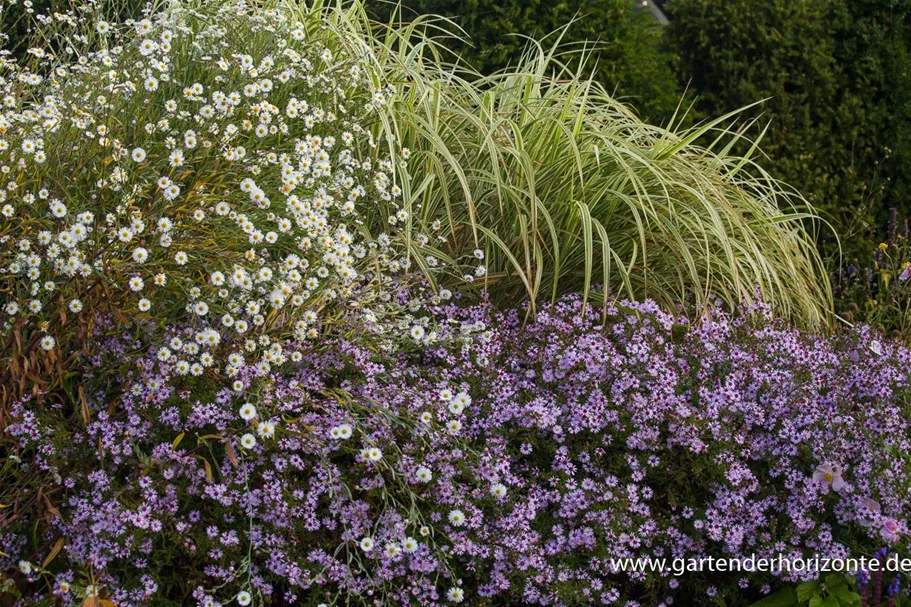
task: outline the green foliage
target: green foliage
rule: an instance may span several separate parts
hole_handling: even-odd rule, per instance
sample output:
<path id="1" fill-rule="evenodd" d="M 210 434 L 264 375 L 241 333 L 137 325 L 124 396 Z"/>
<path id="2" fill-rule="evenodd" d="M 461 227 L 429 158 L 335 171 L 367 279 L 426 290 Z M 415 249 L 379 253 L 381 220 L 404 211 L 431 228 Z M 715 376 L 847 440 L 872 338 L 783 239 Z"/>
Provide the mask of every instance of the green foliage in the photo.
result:
<path id="1" fill-rule="evenodd" d="M 862 590 L 858 585 L 854 577 L 841 573 L 827 573 L 818 579 L 783 588 L 753 604 L 751 607 L 859 607 L 870 604 L 870 589 Z M 873 607 L 888 605 L 897 607 L 907 605 L 908 601 L 904 593 L 893 597 L 874 600 Z M 879 588 L 878 596 L 886 597 L 885 589 Z M 863 599 L 860 593 L 864 593 Z M 881 579 L 879 585 L 883 584 Z"/>
<path id="2" fill-rule="evenodd" d="M 451 18 L 458 27 L 447 28 L 455 35 L 447 42 L 448 47 L 479 72 L 489 74 L 518 64 L 530 38 L 539 39 L 546 36 L 551 44 L 559 35 L 566 44 L 562 51 L 578 51 L 597 42 L 597 65 L 591 65 L 594 77 L 619 98 L 631 104 L 643 115 L 654 121 L 664 121 L 672 115 L 681 97 L 673 70 L 673 55 L 662 47 L 662 27 L 646 12 L 637 9 L 631 0 L 578 0 L 551 2 L 540 0 L 506 0 L 495 2 L 478 0 L 403 0 L 400 14 L 396 15 L 396 4 L 380 0 L 373 0 L 368 8 L 381 22 L 396 18 L 411 21 L 416 15 L 431 14 Z"/>
<path id="3" fill-rule="evenodd" d="M 762 146 L 768 157 L 761 162 L 772 174 L 799 189 L 843 237 L 846 253 L 851 257 L 868 250 L 876 227 L 882 232 L 889 207 L 907 208 L 911 177 L 911 108 L 907 101 L 911 93 L 911 72 L 908 68 L 911 45 L 911 0 L 674 0 L 668 4 L 671 20 L 668 35 L 670 48 L 679 55 L 681 78 L 691 81 L 699 111 L 714 116 L 761 99 L 768 100 L 751 112 L 771 124 Z M 835 238 L 830 235 L 825 248 L 830 252 L 836 251 Z"/>
<path id="4" fill-rule="evenodd" d="M 75 7 L 82 6 L 84 11 L 86 6 L 76 0 L 0 0 L 0 45 L 3 51 L 18 59 L 22 59 L 31 43 L 36 42 L 35 36 L 39 19 L 57 13 L 66 13 Z M 94 9 L 104 13 L 110 19 L 122 20 L 141 17 L 143 6 L 156 6 L 160 0 L 145 1 L 141 0 L 94 0 L 91 4 Z"/>
<path id="5" fill-rule="evenodd" d="M 836 311 L 844 321 L 851 323 L 858 322 L 868 323 L 879 327 L 890 337 L 907 342 L 911 341 L 911 273 L 911 245 L 907 223 L 899 230 L 897 215 L 891 220 L 890 237 L 866 255 L 862 262 L 850 264 L 834 277 L 834 287 L 836 298 Z"/>

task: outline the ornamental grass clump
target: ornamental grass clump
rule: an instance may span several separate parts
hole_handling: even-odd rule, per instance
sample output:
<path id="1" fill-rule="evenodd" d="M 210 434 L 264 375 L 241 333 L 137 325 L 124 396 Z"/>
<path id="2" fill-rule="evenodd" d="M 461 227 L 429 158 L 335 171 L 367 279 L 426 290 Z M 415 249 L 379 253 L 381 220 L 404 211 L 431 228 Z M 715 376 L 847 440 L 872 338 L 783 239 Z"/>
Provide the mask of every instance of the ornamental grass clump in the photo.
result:
<path id="1" fill-rule="evenodd" d="M 823 326 L 831 320 L 831 293 L 815 244 L 816 215 L 798 192 L 773 179 L 752 161 L 758 142 L 744 158 L 731 153 L 734 145 L 744 137 L 745 124 L 736 127 L 737 111 L 692 129 L 646 124 L 596 82 L 584 77 L 587 53 L 558 45 L 548 49 L 533 45 L 517 65 L 483 78 L 450 58 L 434 33 L 448 25 L 432 18 L 420 18 L 406 28 L 385 30 L 380 38 L 366 34 L 371 25 L 348 13 L 338 27 L 365 33 L 352 40 L 376 59 L 395 91 L 384 111 L 384 132 L 392 141 L 403 141 L 411 149 L 409 194 L 413 225 L 424 226 L 441 221 L 447 241 L 437 247 L 450 258 L 461 259 L 480 247 L 486 254 L 486 267 L 474 276 L 494 297 L 509 301 L 528 298 L 534 307 L 567 292 L 580 292 L 603 303 L 619 297 L 650 298 L 672 307 L 684 300 L 702 306 L 719 297 L 731 305 L 760 299 L 773 305 L 776 312 L 806 326 Z"/>
<path id="2" fill-rule="evenodd" d="M 770 320 L 764 308 L 733 318 L 720 313 L 692 322 L 662 312 L 654 302 L 609 306 L 606 318 L 574 297 L 539 312 L 536 322 L 523 324 L 520 313 L 493 314 L 489 309 L 432 305 L 407 323 L 349 314 L 346 329 L 322 342 L 288 345 L 292 354 L 243 395 L 178 371 L 150 350 L 115 384 L 91 399 L 91 423 L 73 425 L 59 408 L 35 406 L 29 397 L 12 410 L 10 454 L 45 488 L 31 492 L 32 503 L 1 513 L 0 566 L 11 575 L 4 590 L 27 604 L 72 603 L 94 594 L 119 606 L 179 604 L 474 605 L 744 605 L 787 583 L 816 579 L 817 572 L 747 573 L 620 571 L 614 559 L 647 558 L 869 556 L 884 546 L 901 554 L 909 548 L 909 350 L 877 340 L 867 328 L 829 339 L 802 333 Z M 131 335 L 95 341 L 94 367 L 111 368 L 133 351 Z M 416 327 L 437 333 L 435 344 L 419 344 Z M 193 332 L 174 329 L 174 340 Z"/>

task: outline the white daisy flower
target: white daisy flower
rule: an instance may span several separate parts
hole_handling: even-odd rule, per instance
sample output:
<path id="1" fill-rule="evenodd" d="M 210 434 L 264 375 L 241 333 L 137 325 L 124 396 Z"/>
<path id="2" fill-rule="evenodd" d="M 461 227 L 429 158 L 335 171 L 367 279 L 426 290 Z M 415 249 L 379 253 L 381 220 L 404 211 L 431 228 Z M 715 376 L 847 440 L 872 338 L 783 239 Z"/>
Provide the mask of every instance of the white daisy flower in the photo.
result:
<path id="1" fill-rule="evenodd" d="M 387 557 L 392 558 L 398 557 L 401 552 L 401 548 L 394 542 L 390 542 L 386 544 L 384 551 Z"/>
<path id="2" fill-rule="evenodd" d="M 272 422 L 268 421 L 261 421 L 257 426 L 257 433 L 261 438 L 265 439 L 272 438 L 275 433 L 275 426 Z"/>
<path id="3" fill-rule="evenodd" d="M 406 537 L 402 544 L 402 550 L 407 553 L 411 554 L 417 551 L 419 547 L 419 543 L 414 538 L 410 537 Z"/>
<path id="4" fill-rule="evenodd" d="M 255 447 L 257 443 L 257 441 L 254 435 L 250 433 L 245 433 L 241 438 L 241 445 L 246 449 L 251 449 Z"/>
<path id="5" fill-rule="evenodd" d="M 448 515 L 448 519 L 453 526 L 458 527 L 462 526 L 465 522 L 465 516 L 463 512 L 459 509 L 455 509 L 450 511 Z"/>

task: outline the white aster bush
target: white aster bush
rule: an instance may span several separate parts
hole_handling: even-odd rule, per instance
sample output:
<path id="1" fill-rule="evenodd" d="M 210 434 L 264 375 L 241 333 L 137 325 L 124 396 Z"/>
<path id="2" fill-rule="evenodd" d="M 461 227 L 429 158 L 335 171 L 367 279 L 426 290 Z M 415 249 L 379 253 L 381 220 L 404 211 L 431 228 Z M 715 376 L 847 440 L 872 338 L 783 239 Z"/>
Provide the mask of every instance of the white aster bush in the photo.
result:
<path id="1" fill-rule="evenodd" d="M 68 352 L 74 339 L 87 339 L 94 319 L 103 314 L 144 334 L 143 344 L 157 349 L 159 361 L 175 363 L 180 374 L 202 375 L 207 370 L 231 378 L 247 364 L 264 372 L 286 359 L 282 341 L 314 339 L 326 304 L 350 298 L 354 289 L 390 270 L 401 273 L 411 262 L 394 253 L 395 234 L 372 235 L 359 210 L 381 203 L 394 213 L 391 224 L 405 220 L 397 174 L 409 152 L 396 144 L 380 149 L 371 131 L 387 90 L 363 57 L 351 55 L 316 17 L 286 9 L 254 10 L 243 1 L 198 5 L 176 3 L 143 19 L 112 23 L 100 17 L 100 5 L 90 4 L 73 13 L 37 17 L 40 45 L 30 49 L 24 61 L 2 57 L 0 134 L 0 287 L 3 291 L 2 332 L 25 364 L 38 368 L 58 350 Z M 193 331 L 176 343 L 166 332 L 173 323 Z M 40 360 L 30 355 L 39 348 L 46 353 Z"/>

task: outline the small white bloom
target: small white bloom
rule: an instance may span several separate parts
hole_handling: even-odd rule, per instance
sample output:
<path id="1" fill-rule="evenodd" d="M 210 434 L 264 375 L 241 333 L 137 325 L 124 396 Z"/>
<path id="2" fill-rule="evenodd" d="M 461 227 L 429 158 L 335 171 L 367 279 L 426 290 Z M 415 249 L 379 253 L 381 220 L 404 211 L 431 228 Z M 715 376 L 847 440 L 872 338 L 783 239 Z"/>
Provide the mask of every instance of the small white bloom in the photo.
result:
<path id="1" fill-rule="evenodd" d="M 465 516 L 463 512 L 458 509 L 454 509 L 448 514 L 448 519 L 453 526 L 458 527 L 462 526 L 465 521 Z"/>
<path id="2" fill-rule="evenodd" d="M 386 544 L 384 551 L 387 556 L 391 558 L 395 558 L 400 554 L 401 550 L 398 544 L 394 542 L 390 542 Z"/>
<path id="3" fill-rule="evenodd" d="M 360 547 L 364 552 L 368 552 L 372 551 L 375 545 L 374 540 L 368 537 L 364 537 L 360 542 Z"/>
<path id="4" fill-rule="evenodd" d="M 462 405 L 463 408 L 468 407 L 472 403 L 472 399 L 467 393 L 463 392 L 459 392 L 453 399 L 453 401 L 458 402 Z"/>
<path id="5" fill-rule="evenodd" d="M 268 421 L 261 421 L 257 426 L 257 433 L 260 437 L 265 439 L 274 437 L 275 432 L 275 426 L 272 422 Z"/>
<path id="6" fill-rule="evenodd" d="M 254 435 L 250 433 L 245 433 L 241 438 L 241 445 L 246 449 L 252 449 L 257 443 L 256 439 Z"/>

